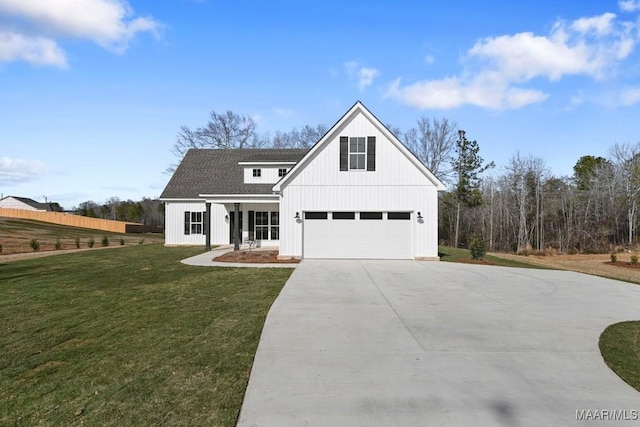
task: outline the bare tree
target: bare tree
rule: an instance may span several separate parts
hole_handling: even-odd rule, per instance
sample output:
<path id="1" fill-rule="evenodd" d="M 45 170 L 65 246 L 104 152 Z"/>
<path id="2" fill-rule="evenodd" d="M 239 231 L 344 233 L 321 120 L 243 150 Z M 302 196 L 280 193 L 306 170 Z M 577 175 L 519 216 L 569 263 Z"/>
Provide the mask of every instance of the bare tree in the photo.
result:
<path id="1" fill-rule="evenodd" d="M 446 180 L 453 172 L 451 167 L 452 153 L 456 145 L 456 141 L 458 133 L 457 124 L 445 118 L 439 120 L 435 118 L 431 119 L 423 116 L 417 120 L 417 128 L 412 128 L 404 134 L 405 143 L 408 147 L 423 163 L 432 173 L 442 180 Z"/>
<path id="2" fill-rule="evenodd" d="M 182 126 L 171 151 L 178 159 L 182 159 L 188 150 L 192 148 L 216 148 L 221 149 L 244 148 L 257 148 L 269 142 L 263 138 L 259 137 L 256 131 L 257 125 L 252 116 L 241 115 L 229 110 L 221 115 L 211 110 L 209 122 L 204 126 L 193 130 L 186 126 Z M 177 165 L 175 164 L 168 167 L 166 171 L 168 174 L 174 172 Z"/>
<path id="3" fill-rule="evenodd" d="M 616 144 L 611 147 L 610 152 L 613 161 L 616 166 L 626 205 L 628 226 L 628 245 L 632 246 L 635 242 L 634 236 L 637 222 L 636 215 L 640 194 L 640 142 L 633 145 L 627 144 Z"/>
<path id="4" fill-rule="evenodd" d="M 273 148 L 308 148 L 312 146 L 322 138 L 328 129 L 325 125 L 320 124 L 315 127 L 306 125 L 299 130 L 295 128 L 288 132 L 283 132 L 277 131 L 273 139 L 272 144 Z"/>

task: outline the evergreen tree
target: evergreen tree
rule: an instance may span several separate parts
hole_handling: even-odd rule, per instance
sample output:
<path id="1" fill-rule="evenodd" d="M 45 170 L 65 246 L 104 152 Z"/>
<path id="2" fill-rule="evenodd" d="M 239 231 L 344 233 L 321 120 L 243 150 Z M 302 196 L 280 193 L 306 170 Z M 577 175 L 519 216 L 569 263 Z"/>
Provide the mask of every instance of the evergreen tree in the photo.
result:
<path id="1" fill-rule="evenodd" d="M 456 186 L 454 193 L 457 205 L 456 208 L 456 221 L 454 246 L 457 247 L 459 240 L 459 227 L 460 213 L 461 205 L 470 208 L 478 206 L 482 203 L 482 194 L 480 190 L 481 179 L 480 175 L 488 169 L 496 166 L 493 162 L 483 165 L 484 160 L 479 155 L 479 147 L 477 141 L 469 141 L 466 137 L 465 130 L 459 130 L 455 150 L 457 156 L 453 161 L 453 168 L 456 180 Z"/>

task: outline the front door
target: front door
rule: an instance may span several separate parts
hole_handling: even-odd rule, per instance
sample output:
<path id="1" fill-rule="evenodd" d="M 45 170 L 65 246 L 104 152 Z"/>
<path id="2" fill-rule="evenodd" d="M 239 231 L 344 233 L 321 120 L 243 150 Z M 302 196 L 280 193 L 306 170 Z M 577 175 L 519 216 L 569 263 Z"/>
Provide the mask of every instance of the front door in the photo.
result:
<path id="1" fill-rule="evenodd" d="M 230 236 L 230 244 L 235 244 L 234 235 L 235 213 L 235 211 L 231 211 L 229 214 Z M 242 239 L 243 219 L 243 213 L 241 210 L 239 213 L 239 225 L 240 229 L 239 238 L 240 242 L 238 243 L 241 244 L 242 243 Z"/>

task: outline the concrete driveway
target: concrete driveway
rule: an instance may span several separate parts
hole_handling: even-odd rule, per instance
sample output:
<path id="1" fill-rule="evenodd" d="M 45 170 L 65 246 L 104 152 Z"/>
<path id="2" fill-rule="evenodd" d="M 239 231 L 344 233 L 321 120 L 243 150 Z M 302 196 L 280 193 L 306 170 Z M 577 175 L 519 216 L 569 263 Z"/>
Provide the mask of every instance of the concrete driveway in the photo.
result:
<path id="1" fill-rule="evenodd" d="M 292 275 L 269 312 L 256 356 L 240 418 L 239 426 L 504 426 L 639 425 L 640 394 L 618 378 L 604 363 L 598 349 L 598 337 L 605 327 L 615 322 L 640 318 L 640 286 L 571 272 L 521 269 L 460 264 L 405 261 L 304 260 Z M 601 410 L 616 410 L 622 421 L 603 421 Z M 576 411 L 597 416 L 595 421 L 578 421 Z"/>

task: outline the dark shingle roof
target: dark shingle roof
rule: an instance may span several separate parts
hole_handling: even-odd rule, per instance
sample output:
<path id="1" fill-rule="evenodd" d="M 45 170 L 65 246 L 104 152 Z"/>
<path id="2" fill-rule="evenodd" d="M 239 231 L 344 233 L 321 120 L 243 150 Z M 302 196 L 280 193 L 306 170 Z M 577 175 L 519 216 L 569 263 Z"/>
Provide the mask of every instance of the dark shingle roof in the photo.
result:
<path id="1" fill-rule="evenodd" d="M 23 197 L 12 196 L 8 196 L 4 198 L 6 198 L 11 197 L 24 203 L 36 209 L 49 211 L 53 210 L 49 203 L 41 203 L 29 198 Z"/>
<path id="2" fill-rule="evenodd" d="M 273 184 L 245 184 L 243 168 L 238 162 L 297 162 L 307 153 L 308 149 L 190 149 L 186 154 L 162 193 L 161 198 L 170 198 L 187 199 L 198 198 L 199 194 L 272 194 Z"/>

